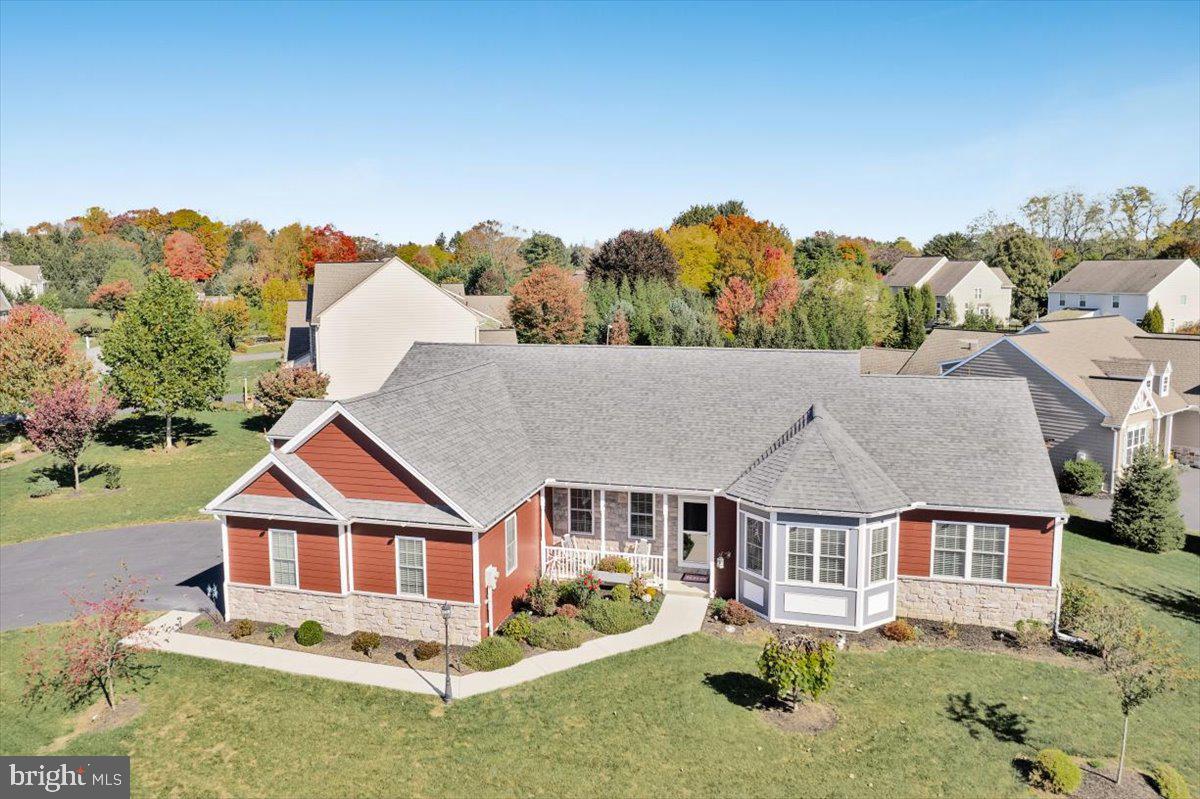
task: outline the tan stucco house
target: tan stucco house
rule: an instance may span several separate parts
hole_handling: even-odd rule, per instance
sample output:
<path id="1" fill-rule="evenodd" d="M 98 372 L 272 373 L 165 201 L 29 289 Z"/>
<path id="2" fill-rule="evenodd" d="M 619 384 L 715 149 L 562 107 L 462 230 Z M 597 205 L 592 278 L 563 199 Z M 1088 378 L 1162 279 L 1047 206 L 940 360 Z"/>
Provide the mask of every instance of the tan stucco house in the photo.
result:
<path id="1" fill-rule="evenodd" d="M 956 314 L 955 325 L 961 324 L 968 309 L 1005 323 L 1011 315 L 1013 284 L 999 267 L 989 267 L 984 261 L 952 261 L 944 257 L 907 257 L 901 259 L 882 279 L 894 292 L 906 288 L 919 288 L 929 285 L 937 300 L 937 311 L 941 313 L 947 299 L 952 300 Z"/>
<path id="2" fill-rule="evenodd" d="M 327 398 L 340 399 L 377 390 L 415 342 L 481 343 L 515 343 L 516 339 L 506 314 L 507 298 L 461 297 L 432 281 L 395 256 L 383 261 L 316 264 L 306 300 L 289 303 L 285 339 L 285 361 L 293 365 L 309 365 L 330 376 Z M 503 320 L 495 317 L 500 315 L 501 298 L 505 309 Z"/>

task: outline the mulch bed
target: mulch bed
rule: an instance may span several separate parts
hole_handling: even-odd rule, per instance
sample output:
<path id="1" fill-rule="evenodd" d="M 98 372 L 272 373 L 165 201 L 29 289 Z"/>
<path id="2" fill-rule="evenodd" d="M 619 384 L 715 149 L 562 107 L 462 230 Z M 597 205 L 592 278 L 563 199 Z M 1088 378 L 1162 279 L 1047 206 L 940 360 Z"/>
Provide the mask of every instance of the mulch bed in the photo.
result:
<path id="1" fill-rule="evenodd" d="M 1076 799 L 1160 799 L 1160 796 L 1147 776 L 1127 766 L 1120 786 L 1114 782 L 1116 774 L 1116 763 L 1112 762 L 1097 766 L 1090 765 L 1079 758 L 1073 758 L 1084 774 L 1080 787 L 1072 796 Z M 1023 779 L 1027 779 L 1032 762 L 1021 758 L 1013 762 Z M 1060 795 L 1030 787 L 1031 794 L 1049 799 L 1056 799 Z"/>
<path id="2" fill-rule="evenodd" d="M 830 705 L 813 702 L 804 702 L 792 710 L 778 702 L 773 702 L 755 710 L 756 715 L 767 723 L 785 732 L 815 735 L 831 730 L 836 726 L 838 719 L 836 712 Z"/>
<path id="3" fill-rule="evenodd" d="M 414 656 L 414 647 L 420 642 L 389 636 L 381 636 L 381 645 L 368 656 L 351 649 L 351 636 L 334 634 L 326 630 L 323 642 L 310 646 L 302 646 L 294 640 L 295 628 L 288 627 L 285 635 L 273 643 L 266 634 L 268 624 L 254 622 L 255 631 L 249 636 L 237 640 L 241 642 L 359 661 L 414 668 L 424 671 L 441 672 L 445 666 L 444 653 L 422 662 Z M 232 623 L 215 620 L 202 615 L 184 625 L 180 632 L 221 639 L 231 640 Z M 460 675 L 470 674 L 474 671 L 462 663 L 462 657 L 471 647 L 451 645 L 450 650 L 450 666 L 453 673 Z"/>
<path id="4" fill-rule="evenodd" d="M 915 619 L 907 619 L 922 632 L 916 641 L 905 643 L 890 640 L 883 635 L 879 627 L 859 633 L 847 632 L 840 634 L 845 640 L 845 651 L 879 652 L 901 647 L 949 648 L 969 651 L 1001 653 L 1024 658 L 1061 664 L 1065 663 L 1079 667 L 1092 667 L 1094 661 L 1085 651 L 1064 642 L 1034 645 L 1027 648 L 1020 647 L 1010 633 L 993 628 L 974 625 L 949 625 L 943 622 Z M 772 635 L 785 636 L 801 632 L 819 640 L 838 641 L 839 631 L 786 624 L 773 624 L 761 619 L 741 627 L 730 627 L 709 617 L 704 622 L 703 631 L 717 637 L 760 646 Z"/>

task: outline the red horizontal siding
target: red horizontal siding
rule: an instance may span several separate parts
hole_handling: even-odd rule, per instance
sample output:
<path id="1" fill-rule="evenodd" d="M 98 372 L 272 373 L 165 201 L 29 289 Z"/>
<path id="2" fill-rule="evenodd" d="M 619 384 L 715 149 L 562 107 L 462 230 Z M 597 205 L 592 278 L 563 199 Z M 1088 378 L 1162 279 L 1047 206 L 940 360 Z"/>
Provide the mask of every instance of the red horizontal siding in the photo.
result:
<path id="1" fill-rule="evenodd" d="M 484 575 L 488 566 L 493 564 L 499 571 L 497 584 L 492 596 L 493 605 L 492 620 L 498 626 L 512 611 L 513 600 L 523 595 L 526 586 L 536 578 L 540 567 L 540 543 L 541 517 L 539 495 L 535 494 L 516 508 L 518 549 L 517 565 L 512 574 L 506 575 L 505 533 L 503 520 L 481 535 L 479 539 L 479 585 L 484 586 Z M 487 636 L 487 604 L 481 601 L 481 635 Z"/>
<path id="2" fill-rule="evenodd" d="M 227 526 L 230 578 L 232 582 L 259 585 L 270 585 L 269 545 L 267 532 L 270 528 L 293 530 L 297 532 L 298 564 L 301 589 L 334 593 L 341 592 L 339 551 L 337 527 L 329 525 L 290 522 L 284 523 L 246 518 L 228 518 Z"/>
<path id="3" fill-rule="evenodd" d="M 332 420 L 296 450 L 296 454 L 345 496 L 353 498 L 429 504 L 440 504 L 438 497 L 414 476 L 398 465 L 372 441 L 361 433 L 350 423 L 339 417 Z"/>
<path id="4" fill-rule="evenodd" d="M 426 542 L 426 562 L 428 597 L 466 602 L 474 602 L 474 585 L 472 577 L 473 556 L 470 533 L 416 528 L 403 528 L 380 525 L 356 524 L 351 529 L 355 590 L 389 594 L 396 594 L 396 570 L 394 540 L 396 535 L 425 538 Z"/>
<path id="5" fill-rule="evenodd" d="M 257 478 L 248 486 L 241 493 L 288 498 L 292 497 L 307 499 L 307 494 L 289 478 L 276 467 L 271 467 Z"/>
<path id="6" fill-rule="evenodd" d="M 1055 520 L 1050 517 L 1038 517 L 998 514 L 942 511 L 919 509 L 901 514 L 898 565 L 899 574 L 913 576 L 929 576 L 932 539 L 932 524 L 934 520 L 971 522 L 983 524 L 1003 524 L 1009 527 L 1007 558 L 1007 582 L 1031 585 L 1050 585 L 1053 577 L 1053 561 Z"/>

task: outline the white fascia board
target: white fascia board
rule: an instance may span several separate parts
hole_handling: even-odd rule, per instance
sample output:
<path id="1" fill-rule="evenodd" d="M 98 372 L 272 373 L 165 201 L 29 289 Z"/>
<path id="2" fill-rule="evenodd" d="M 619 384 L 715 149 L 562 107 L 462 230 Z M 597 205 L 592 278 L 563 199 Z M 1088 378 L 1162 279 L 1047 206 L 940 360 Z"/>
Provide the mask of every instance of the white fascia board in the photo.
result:
<path id="1" fill-rule="evenodd" d="M 200 512 L 217 514 L 222 512 L 213 510 L 214 507 L 226 501 L 233 496 L 237 494 L 265 471 L 274 461 L 269 452 L 238 478 L 226 489 L 205 505 Z"/>

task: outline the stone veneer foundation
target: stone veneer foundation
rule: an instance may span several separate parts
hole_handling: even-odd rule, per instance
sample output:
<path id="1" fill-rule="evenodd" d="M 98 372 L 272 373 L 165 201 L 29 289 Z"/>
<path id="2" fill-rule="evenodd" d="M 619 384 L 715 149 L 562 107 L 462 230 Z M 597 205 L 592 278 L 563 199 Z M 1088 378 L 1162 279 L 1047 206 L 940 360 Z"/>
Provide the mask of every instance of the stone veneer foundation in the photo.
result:
<path id="1" fill-rule="evenodd" d="M 1035 619 L 1053 625 L 1058 603 L 1058 589 L 1050 587 L 999 585 L 927 579 L 914 579 L 901 576 L 897 581 L 897 616 L 908 617 L 1012 629 L 1017 621 L 1023 619 Z"/>
<path id="2" fill-rule="evenodd" d="M 400 598 L 354 593 L 344 596 L 317 593 L 298 590 L 286 590 L 240 585 L 228 585 L 225 599 L 228 618 L 242 618 L 271 623 L 282 623 L 295 627 L 307 619 L 317 620 L 330 633 L 348 634 L 357 630 L 365 630 L 405 639 L 442 641 L 445 635 L 441 613 L 442 601 Z M 452 612 L 449 624 L 450 643 L 457 645 L 472 645 L 480 640 L 480 610 L 478 605 L 451 603 Z"/>

